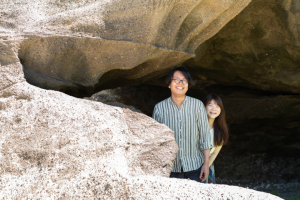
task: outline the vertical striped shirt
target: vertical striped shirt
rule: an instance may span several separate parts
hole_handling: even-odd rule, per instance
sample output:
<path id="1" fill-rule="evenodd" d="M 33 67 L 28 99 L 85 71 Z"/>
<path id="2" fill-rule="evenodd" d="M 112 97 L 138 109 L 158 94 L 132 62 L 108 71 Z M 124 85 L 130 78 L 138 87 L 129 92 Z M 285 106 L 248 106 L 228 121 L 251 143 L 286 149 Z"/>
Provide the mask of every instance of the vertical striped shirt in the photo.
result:
<path id="1" fill-rule="evenodd" d="M 166 125 L 174 132 L 176 141 L 179 148 L 173 167 L 172 172 L 181 172 L 181 167 L 185 173 L 186 172 L 198 169 L 204 162 L 204 155 L 202 150 L 212 148 L 211 139 L 206 111 L 206 110 L 203 104 L 200 100 L 187 96 L 185 98 L 180 108 L 174 103 L 170 97 L 158 103 L 155 107 L 153 113 L 153 117 L 157 122 L 162 123 Z"/>

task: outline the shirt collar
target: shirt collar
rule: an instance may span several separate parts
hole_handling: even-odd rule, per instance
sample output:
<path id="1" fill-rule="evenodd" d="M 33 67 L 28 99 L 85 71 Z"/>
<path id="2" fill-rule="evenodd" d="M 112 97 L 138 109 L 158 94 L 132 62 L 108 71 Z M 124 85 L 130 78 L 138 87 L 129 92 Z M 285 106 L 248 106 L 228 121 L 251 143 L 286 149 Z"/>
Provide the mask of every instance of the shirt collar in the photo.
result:
<path id="1" fill-rule="evenodd" d="M 176 103 L 174 103 L 171 97 L 169 97 L 169 101 L 172 105 L 177 107 L 179 109 L 180 109 L 184 106 L 187 101 L 188 96 L 185 95 L 185 98 L 180 108 L 179 108 Z"/>

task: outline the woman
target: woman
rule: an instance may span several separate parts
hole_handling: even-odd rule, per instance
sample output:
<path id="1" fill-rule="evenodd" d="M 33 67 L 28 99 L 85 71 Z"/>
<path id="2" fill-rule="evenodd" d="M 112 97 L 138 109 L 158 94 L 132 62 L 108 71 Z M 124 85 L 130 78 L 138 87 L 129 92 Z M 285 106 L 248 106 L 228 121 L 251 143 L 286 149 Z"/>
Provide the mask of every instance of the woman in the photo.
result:
<path id="1" fill-rule="evenodd" d="M 212 141 L 213 147 L 210 152 L 209 163 L 209 175 L 206 181 L 206 182 L 211 183 L 215 183 L 215 178 L 214 167 L 213 163 L 215 159 L 220 151 L 222 147 L 222 145 L 226 144 L 227 141 L 229 136 L 228 129 L 225 117 L 225 112 L 222 101 L 219 96 L 211 94 L 207 96 L 204 100 L 204 104 L 206 108 L 210 130 L 210 132 L 212 136 Z"/>

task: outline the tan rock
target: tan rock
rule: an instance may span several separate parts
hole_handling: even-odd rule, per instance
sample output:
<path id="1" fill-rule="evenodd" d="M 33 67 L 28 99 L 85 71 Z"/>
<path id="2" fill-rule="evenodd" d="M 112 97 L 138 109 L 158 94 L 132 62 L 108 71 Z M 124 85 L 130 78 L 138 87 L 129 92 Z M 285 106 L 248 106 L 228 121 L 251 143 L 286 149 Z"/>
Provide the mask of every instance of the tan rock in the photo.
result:
<path id="1" fill-rule="evenodd" d="M 194 50 L 206 40 L 213 36 L 229 21 L 248 5 L 251 0 L 151 0 L 147 1 L 141 0 L 122 1 L 118 0 L 104 0 L 52 1 L 48 0 L 40 2 L 32 0 L 26 1 L 18 0 L 6 1 L 0 5 L 1 14 L 0 19 L 0 36 L 15 35 L 21 35 L 26 36 L 21 44 L 18 55 L 24 67 L 25 77 L 28 82 L 43 88 L 63 91 L 79 97 L 81 93 L 90 95 L 101 88 L 115 85 L 119 86 L 134 82 L 143 82 L 157 76 L 161 76 L 161 72 L 182 63 L 195 55 Z"/>
<path id="2" fill-rule="evenodd" d="M 300 71 L 299 67 L 300 55 L 300 29 L 298 28 L 300 24 L 300 19 L 299 0 L 284 0 L 280 1 L 274 0 L 252 0 L 250 4 L 238 15 L 227 24 L 215 35 L 197 49 L 195 59 L 191 59 L 185 64 L 195 69 L 194 73 L 195 77 L 199 82 L 203 81 L 205 85 L 211 82 L 224 85 L 237 86 L 272 92 L 279 94 L 300 94 Z"/>

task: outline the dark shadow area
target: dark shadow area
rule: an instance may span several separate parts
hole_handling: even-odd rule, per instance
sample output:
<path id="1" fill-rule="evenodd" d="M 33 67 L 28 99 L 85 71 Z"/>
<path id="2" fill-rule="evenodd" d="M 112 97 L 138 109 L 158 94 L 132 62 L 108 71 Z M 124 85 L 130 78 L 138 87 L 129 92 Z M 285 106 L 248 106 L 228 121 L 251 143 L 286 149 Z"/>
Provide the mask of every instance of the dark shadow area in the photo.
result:
<path id="1" fill-rule="evenodd" d="M 203 100 L 206 95 L 213 93 L 219 95 L 223 101 L 230 130 L 230 136 L 228 144 L 223 147 L 215 163 L 217 178 L 219 183 L 234 185 L 252 186 L 261 182 L 280 183 L 300 182 L 300 143 L 300 95 L 277 95 L 272 93 L 238 87 L 230 87 L 219 85 L 215 85 L 202 89 L 195 87 L 189 88 L 187 95 L 198 99 Z M 157 85 L 140 85 L 121 87 L 114 89 L 104 90 L 92 96 L 91 99 L 102 102 L 119 102 L 126 105 L 130 105 L 150 116 L 156 103 L 170 97 L 170 91 L 167 87 L 157 86 L 163 83 L 163 78 L 151 82 Z"/>

